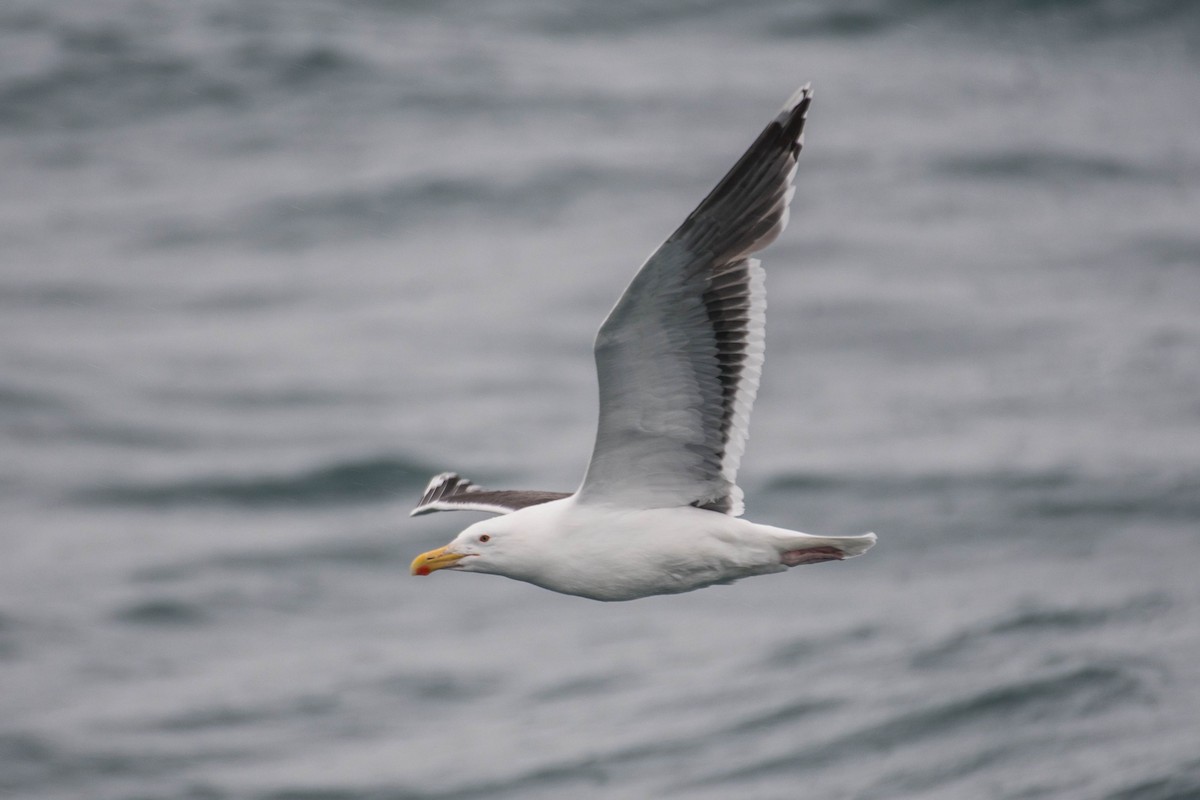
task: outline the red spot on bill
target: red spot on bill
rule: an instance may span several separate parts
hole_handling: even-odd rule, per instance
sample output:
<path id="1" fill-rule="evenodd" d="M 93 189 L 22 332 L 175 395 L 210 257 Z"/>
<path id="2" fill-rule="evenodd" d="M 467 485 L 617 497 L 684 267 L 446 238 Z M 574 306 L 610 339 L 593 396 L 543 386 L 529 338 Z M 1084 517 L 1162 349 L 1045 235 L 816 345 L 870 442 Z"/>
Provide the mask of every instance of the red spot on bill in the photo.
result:
<path id="1" fill-rule="evenodd" d="M 428 566 L 421 566 L 416 569 L 415 574 L 422 576 L 427 576 L 432 572 Z"/>

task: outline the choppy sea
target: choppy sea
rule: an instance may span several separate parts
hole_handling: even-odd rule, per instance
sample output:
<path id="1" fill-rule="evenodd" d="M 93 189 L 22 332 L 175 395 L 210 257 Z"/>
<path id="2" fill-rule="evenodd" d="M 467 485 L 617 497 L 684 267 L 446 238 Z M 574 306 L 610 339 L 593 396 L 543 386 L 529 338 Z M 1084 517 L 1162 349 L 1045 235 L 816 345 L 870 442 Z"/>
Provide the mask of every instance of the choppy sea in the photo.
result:
<path id="1" fill-rule="evenodd" d="M 7 0 L 0 14 L 0 797 L 58 800 L 464 800 L 468 798 L 1024 799 L 1177 800 L 1200 795 L 1200 5 L 1182 0 L 760 0 L 386 2 L 382 0 Z M 603 605 L 479 575 L 407 576 L 408 561 L 478 518 L 473 513 L 406 518 L 429 475 L 450 468 L 493 487 L 574 489 L 590 452 L 596 401 L 590 350 L 594 330 L 644 257 L 680 222 L 800 82 L 816 88 L 790 228 L 768 254 L 768 361 L 742 473 L 750 518 L 816 533 L 879 533 L 870 555 L 673 597 Z"/>

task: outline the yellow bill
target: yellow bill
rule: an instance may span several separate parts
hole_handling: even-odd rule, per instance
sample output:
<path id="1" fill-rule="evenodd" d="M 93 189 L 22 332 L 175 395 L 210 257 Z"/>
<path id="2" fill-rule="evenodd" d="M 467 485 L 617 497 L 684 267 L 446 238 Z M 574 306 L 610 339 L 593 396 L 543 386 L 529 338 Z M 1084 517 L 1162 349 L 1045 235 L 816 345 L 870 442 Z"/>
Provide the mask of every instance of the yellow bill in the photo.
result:
<path id="1" fill-rule="evenodd" d="M 448 545 L 425 553 L 416 557 L 411 564 L 410 570 L 412 575 L 419 576 L 429 575 L 434 571 L 451 566 L 464 557 L 462 554 L 448 552 Z"/>

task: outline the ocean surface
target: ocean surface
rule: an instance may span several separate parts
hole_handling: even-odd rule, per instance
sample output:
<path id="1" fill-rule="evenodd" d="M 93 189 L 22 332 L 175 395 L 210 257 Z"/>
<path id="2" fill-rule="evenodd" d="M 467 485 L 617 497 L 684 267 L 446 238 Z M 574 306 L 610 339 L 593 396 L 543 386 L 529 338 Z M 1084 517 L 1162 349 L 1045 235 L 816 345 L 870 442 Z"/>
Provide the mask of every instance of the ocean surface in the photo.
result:
<path id="1" fill-rule="evenodd" d="M 592 798 L 1185 800 L 1200 794 L 1200 5 L 1182 0 L 886 0 L 386 2 L 382 0 L 6 0 L 0 13 L 0 797 L 72 800 L 419 800 Z M 449 468 L 495 488 L 574 489 L 590 452 L 597 402 L 590 348 L 594 331 L 644 257 L 683 219 L 800 83 L 815 87 L 790 228 L 765 256 L 770 300 L 767 364 L 741 476 L 750 519 L 817 533 L 879 533 L 870 555 L 677 596 L 605 605 L 483 575 L 408 576 L 408 561 L 480 517 L 472 512 L 407 518 L 428 477 Z"/>

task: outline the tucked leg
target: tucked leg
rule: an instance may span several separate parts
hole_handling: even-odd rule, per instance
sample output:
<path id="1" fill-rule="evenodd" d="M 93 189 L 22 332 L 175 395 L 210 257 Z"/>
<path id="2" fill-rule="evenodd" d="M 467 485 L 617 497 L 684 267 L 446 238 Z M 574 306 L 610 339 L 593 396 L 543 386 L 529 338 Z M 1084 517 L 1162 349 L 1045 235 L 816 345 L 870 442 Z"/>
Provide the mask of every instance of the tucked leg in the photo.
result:
<path id="1" fill-rule="evenodd" d="M 841 550 L 831 546 L 820 546 L 808 549 L 787 551 L 781 554 L 781 562 L 786 566 L 791 567 L 801 565 L 819 563 L 836 560 L 842 560 L 846 557 Z"/>

